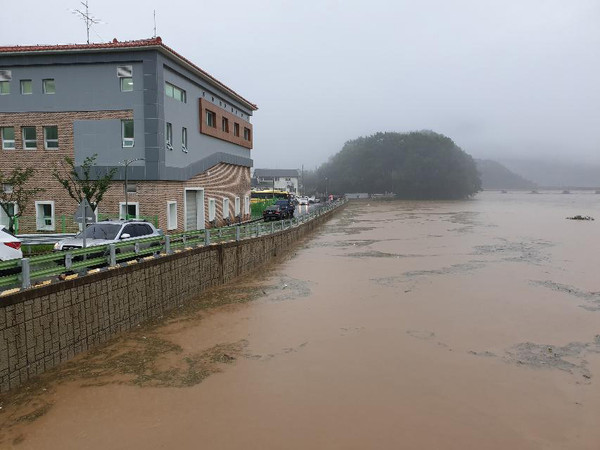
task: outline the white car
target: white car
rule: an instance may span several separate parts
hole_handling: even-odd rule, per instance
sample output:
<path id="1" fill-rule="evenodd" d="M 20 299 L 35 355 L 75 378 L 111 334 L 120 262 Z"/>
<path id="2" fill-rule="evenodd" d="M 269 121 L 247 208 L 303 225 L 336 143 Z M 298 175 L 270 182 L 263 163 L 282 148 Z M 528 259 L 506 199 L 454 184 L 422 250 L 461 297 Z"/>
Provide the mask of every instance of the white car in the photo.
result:
<path id="1" fill-rule="evenodd" d="M 0 261 L 4 261 L 23 258 L 21 247 L 21 241 L 9 232 L 4 226 L 0 226 Z"/>
<path id="2" fill-rule="evenodd" d="M 304 196 L 302 197 L 298 197 L 298 204 L 301 205 L 307 205 L 309 204 L 309 200 L 308 197 Z"/>

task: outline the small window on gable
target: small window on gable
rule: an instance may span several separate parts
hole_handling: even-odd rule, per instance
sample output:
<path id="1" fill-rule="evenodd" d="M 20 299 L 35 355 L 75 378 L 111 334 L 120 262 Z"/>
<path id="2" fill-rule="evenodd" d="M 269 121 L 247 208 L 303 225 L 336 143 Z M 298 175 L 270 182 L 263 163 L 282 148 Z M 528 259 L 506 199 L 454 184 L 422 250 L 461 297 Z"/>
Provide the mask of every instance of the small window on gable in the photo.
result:
<path id="1" fill-rule="evenodd" d="M 43 80 L 42 81 L 42 90 L 44 94 L 55 94 L 56 91 L 55 86 L 55 80 L 53 79 L 45 79 Z"/>

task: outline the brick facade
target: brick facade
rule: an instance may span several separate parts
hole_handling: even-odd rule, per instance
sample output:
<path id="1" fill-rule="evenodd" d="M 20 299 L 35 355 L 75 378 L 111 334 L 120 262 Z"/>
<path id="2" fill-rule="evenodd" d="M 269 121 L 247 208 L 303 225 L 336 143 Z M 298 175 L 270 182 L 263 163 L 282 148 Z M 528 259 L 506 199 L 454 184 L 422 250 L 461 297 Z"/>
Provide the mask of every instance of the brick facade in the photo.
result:
<path id="1" fill-rule="evenodd" d="M 249 149 L 252 149 L 253 132 L 251 123 L 245 121 L 210 102 L 200 98 L 199 101 L 199 116 L 200 118 L 199 131 L 204 134 L 242 146 Z M 215 122 L 213 128 L 207 124 L 206 116 L 207 110 L 213 112 L 215 116 Z M 224 118 L 228 120 L 228 130 L 224 131 L 222 127 L 222 121 Z M 250 139 L 244 139 L 244 128 L 248 129 L 250 134 Z M 234 134 L 235 124 L 239 124 L 239 137 Z"/>
<path id="2" fill-rule="evenodd" d="M 72 112 L 51 113 L 47 112 L 13 113 L 0 113 L 0 127 L 15 127 L 15 150 L 0 150 L 0 170 L 5 174 L 17 167 L 37 169 L 31 185 L 45 188 L 44 192 L 38 194 L 23 212 L 24 217 L 20 221 L 19 233 L 36 232 L 35 214 L 35 201 L 54 201 L 55 232 L 74 231 L 78 228 L 72 219 L 78 204 L 69 197 L 66 191 L 52 176 L 53 169 L 62 167 L 66 156 L 74 157 L 73 126 L 74 120 L 93 120 L 132 119 L 134 114 L 131 110 L 114 111 Z M 230 198 L 230 222 L 235 221 L 234 212 L 235 197 L 240 197 L 242 221 L 250 218 L 244 215 L 244 198 L 250 195 L 250 169 L 246 167 L 220 163 L 186 181 L 133 181 L 137 187 L 137 192 L 128 194 L 128 202 L 138 202 L 140 216 L 158 217 L 158 226 L 167 232 L 167 201 L 177 201 L 177 228 L 170 232 L 180 232 L 184 230 L 184 189 L 195 187 L 204 189 L 206 226 L 210 227 L 208 210 L 209 198 L 216 199 L 216 226 L 224 224 L 223 207 L 223 198 Z M 99 213 L 116 218 L 119 216 L 119 203 L 125 201 L 123 181 L 115 181 L 99 206 Z M 59 149 L 44 150 L 43 126 L 58 126 Z M 37 149 L 23 150 L 21 130 L 25 126 L 36 126 Z M 61 223 L 63 216 L 65 221 Z"/>

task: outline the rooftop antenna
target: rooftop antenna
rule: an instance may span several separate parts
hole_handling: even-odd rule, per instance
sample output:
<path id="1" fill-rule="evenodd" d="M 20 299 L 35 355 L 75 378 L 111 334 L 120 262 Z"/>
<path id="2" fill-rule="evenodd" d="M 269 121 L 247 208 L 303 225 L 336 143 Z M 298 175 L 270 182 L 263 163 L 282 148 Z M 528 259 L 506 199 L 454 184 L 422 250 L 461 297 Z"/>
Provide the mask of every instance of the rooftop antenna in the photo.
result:
<path id="1" fill-rule="evenodd" d="M 87 44 L 91 43 L 89 35 L 91 26 L 100 23 L 100 21 L 89 14 L 88 0 L 84 2 L 80 2 L 85 8 L 85 12 L 78 9 L 71 10 L 72 13 L 79 16 L 84 21 L 86 25 L 87 39 Z"/>
<path id="2" fill-rule="evenodd" d="M 153 10 L 154 24 L 154 36 L 152 37 L 156 38 L 157 34 L 156 25 L 156 10 Z"/>

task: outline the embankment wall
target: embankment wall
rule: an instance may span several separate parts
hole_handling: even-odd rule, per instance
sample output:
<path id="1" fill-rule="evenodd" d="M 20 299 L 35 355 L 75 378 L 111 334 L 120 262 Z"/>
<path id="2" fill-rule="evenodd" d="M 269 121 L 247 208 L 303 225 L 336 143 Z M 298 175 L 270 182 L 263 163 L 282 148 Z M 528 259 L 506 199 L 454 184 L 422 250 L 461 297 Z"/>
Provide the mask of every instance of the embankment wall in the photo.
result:
<path id="1" fill-rule="evenodd" d="M 117 334 L 128 330 L 149 319 L 160 316 L 166 311 L 192 300 L 198 294 L 212 287 L 230 282 L 235 278 L 253 271 L 294 246 L 298 240 L 310 233 L 336 212 L 339 208 L 299 226 L 273 234 L 245 240 L 201 247 L 135 264 L 23 291 L 0 299 L 0 393 L 16 388 L 34 377 L 111 338 Z"/>

